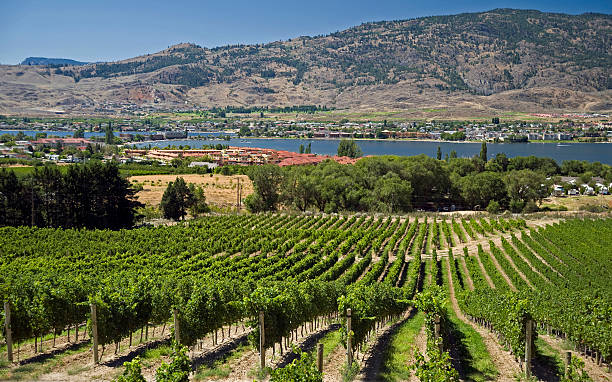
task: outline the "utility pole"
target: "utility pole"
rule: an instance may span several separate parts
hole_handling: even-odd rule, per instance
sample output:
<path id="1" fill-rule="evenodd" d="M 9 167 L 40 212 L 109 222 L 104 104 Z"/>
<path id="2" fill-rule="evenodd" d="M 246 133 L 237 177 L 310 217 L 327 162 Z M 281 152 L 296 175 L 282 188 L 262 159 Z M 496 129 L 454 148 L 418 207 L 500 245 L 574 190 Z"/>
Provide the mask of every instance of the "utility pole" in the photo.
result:
<path id="1" fill-rule="evenodd" d="M 236 204 L 238 209 L 240 209 L 240 179 L 238 176 L 237 181 L 237 204 Z"/>

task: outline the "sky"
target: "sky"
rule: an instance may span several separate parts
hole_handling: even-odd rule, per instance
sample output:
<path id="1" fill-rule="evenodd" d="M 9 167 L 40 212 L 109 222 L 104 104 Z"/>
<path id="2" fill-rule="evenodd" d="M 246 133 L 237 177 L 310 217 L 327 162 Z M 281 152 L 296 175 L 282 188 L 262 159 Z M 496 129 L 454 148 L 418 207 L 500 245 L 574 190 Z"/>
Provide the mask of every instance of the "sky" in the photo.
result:
<path id="1" fill-rule="evenodd" d="M 189 0 L 144 1 L 140 0 L 39 0 L 0 0 L 0 64 L 17 64 L 29 56 L 40 57 L 67 58 L 89 62 L 118 60 L 159 51 L 177 43 L 190 42 L 209 48 L 231 44 L 264 43 L 307 35 L 312 36 L 330 33 L 370 21 L 409 19 L 424 16 L 453 14 L 465 12 L 477 12 L 498 8 L 536 9 L 541 11 L 577 14 L 588 12 L 612 14 L 612 0 L 517 0 L 513 1 L 483 0 L 462 1 L 452 0 L 312 0 L 308 1 L 280 0 L 227 0 L 223 1 Z"/>

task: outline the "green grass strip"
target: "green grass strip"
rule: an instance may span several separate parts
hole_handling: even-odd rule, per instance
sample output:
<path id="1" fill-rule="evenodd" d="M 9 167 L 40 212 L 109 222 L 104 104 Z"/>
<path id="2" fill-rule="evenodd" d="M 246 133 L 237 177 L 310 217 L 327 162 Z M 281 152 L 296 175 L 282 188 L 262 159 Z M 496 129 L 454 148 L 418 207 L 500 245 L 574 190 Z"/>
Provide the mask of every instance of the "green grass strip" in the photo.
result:
<path id="1" fill-rule="evenodd" d="M 382 371 L 380 375 L 380 380 L 385 381 L 397 381 L 408 380 L 412 374 L 409 366 L 414 354 L 414 341 L 424 324 L 424 313 L 417 313 L 415 316 L 409 319 L 401 325 L 398 331 L 393 337 L 390 345 L 387 349 L 384 355 L 385 360 Z"/>

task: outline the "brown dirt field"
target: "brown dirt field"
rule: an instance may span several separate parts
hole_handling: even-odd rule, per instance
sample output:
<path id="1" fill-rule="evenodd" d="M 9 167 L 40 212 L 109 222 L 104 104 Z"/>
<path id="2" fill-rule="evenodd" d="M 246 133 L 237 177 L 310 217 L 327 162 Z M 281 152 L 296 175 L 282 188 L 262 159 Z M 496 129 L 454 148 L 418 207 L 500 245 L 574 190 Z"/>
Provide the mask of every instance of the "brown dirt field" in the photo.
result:
<path id="1" fill-rule="evenodd" d="M 188 184 L 194 184 L 203 188 L 206 196 L 207 203 L 222 207 L 230 207 L 236 205 L 237 191 L 237 184 L 239 178 L 242 189 L 242 200 L 253 192 L 253 185 L 247 175 L 234 175 L 230 176 L 213 174 L 213 176 L 196 174 L 185 174 L 181 175 L 155 175 L 133 176 L 128 179 L 134 185 L 139 184 L 143 185 L 143 190 L 136 194 L 139 201 L 148 205 L 158 206 L 165 190 L 170 182 L 175 181 L 178 177 L 182 177 Z"/>
<path id="2" fill-rule="evenodd" d="M 116 356 L 114 353 L 115 345 L 107 345 L 99 365 L 94 366 L 92 362 L 92 354 L 90 348 L 84 349 L 68 356 L 64 357 L 59 363 L 48 370 L 37 378 L 38 381 L 74 381 L 74 382 L 86 380 L 107 381 L 111 380 L 121 373 L 123 369 L 112 365 L 119 358 L 145 346 L 147 342 L 151 342 L 169 337 L 169 328 L 166 326 L 164 335 L 162 337 L 161 326 L 157 326 L 154 337 L 152 326 L 149 330 L 149 340 L 139 344 L 139 331 L 133 335 L 134 344 L 130 349 L 128 337 L 121 341 L 120 351 Z M 155 361 L 151 368 L 143 367 L 143 374 L 148 377 L 161 363 L 163 359 L 167 361 L 168 357 L 164 357 Z M 101 352 L 101 346 L 99 350 Z"/>
<path id="3" fill-rule="evenodd" d="M 121 350 L 118 355 L 114 355 L 114 345 L 108 345 L 100 364 L 95 366 L 91 362 L 91 351 L 87 350 L 68 356 L 48 372 L 36 379 L 42 381 L 67 381 L 74 382 L 86 380 L 108 381 L 113 379 L 123 371 L 123 367 L 114 365 L 114 361 L 146 345 L 146 341 L 131 348 L 128 347 L 128 338 L 121 341 Z M 221 329 L 218 335 L 218 345 L 213 345 L 212 335 L 208 335 L 201 340 L 202 350 L 197 346 L 187 354 L 193 359 L 221 349 L 223 345 L 246 333 L 249 329 L 243 330 L 240 325 L 237 331 L 235 325 L 231 329 L 231 337 L 227 336 L 228 326 L 224 326 L 225 337 L 221 337 Z M 143 361 L 142 373 L 146 380 L 154 381 L 157 368 L 164 362 L 169 362 L 170 357 L 163 356 L 156 359 Z M 161 334 L 161 327 L 156 327 L 156 337 L 152 336 L 152 329 L 150 329 L 149 342 L 158 339 L 169 337 L 169 327 L 166 327 L 163 338 Z M 139 340 L 136 333 L 133 341 Z"/>
<path id="4" fill-rule="evenodd" d="M 567 207 L 569 211 L 579 211 L 580 207 L 586 205 L 592 204 L 597 205 L 605 205 L 612 209 L 612 195 L 600 195 L 592 196 L 581 195 L 577 196 L 557 197 L 551 197 L 547 198 L 542 201 L 542 205 L 548 205 L 563 206 Z"/>

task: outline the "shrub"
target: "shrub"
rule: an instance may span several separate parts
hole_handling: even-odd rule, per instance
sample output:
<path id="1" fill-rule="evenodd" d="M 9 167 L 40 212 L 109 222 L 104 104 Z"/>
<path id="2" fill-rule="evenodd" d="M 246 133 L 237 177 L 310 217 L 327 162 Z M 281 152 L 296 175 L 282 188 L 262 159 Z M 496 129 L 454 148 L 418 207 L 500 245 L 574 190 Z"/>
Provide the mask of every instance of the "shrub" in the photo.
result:
<path id="1" fill-rule="evenodd" d="M 285 367 L 272 371 L 271 376 L 271 382 L 285 382 L 289 381 L 296 382 L 322 382 L 323 380 L 322 373 L 318 371 L 312 354 L 302 352 L 302 351 L 294 347 L 293 351 L 297 353 L 298 357 Z"/>
<path id="2" fill-rule="evenodd" d="M 123 364 L 125 368 L 123 374 L 118 377 L 114 382 L 146 382 L 146 381 L 142 374 L 141 368 L 140 361 L 139 357 L 135 357 L 132 362 L 126 362 Z"/>
<path id="3" fill-rule="evenodd" d="M 500 206 L 499 202 L 495 201 L 496 200 L 491 200 L 488 205 L 486 209 L 487 211 L 488 212 L 492 214 L 496 214 L 500 212 L 501 209 Z"/>
<path id="4" fill-rule="evenodd" d="M 189 382 L 189 373 L 191 369 L 190 362 L 187 353 L 187 347 L 182 346 L 174 341 L 173 345 L 174 349 L 171 358 L 171 364 L 164 363 L 157 369 L 156 376 L 156 382 Z"/>

